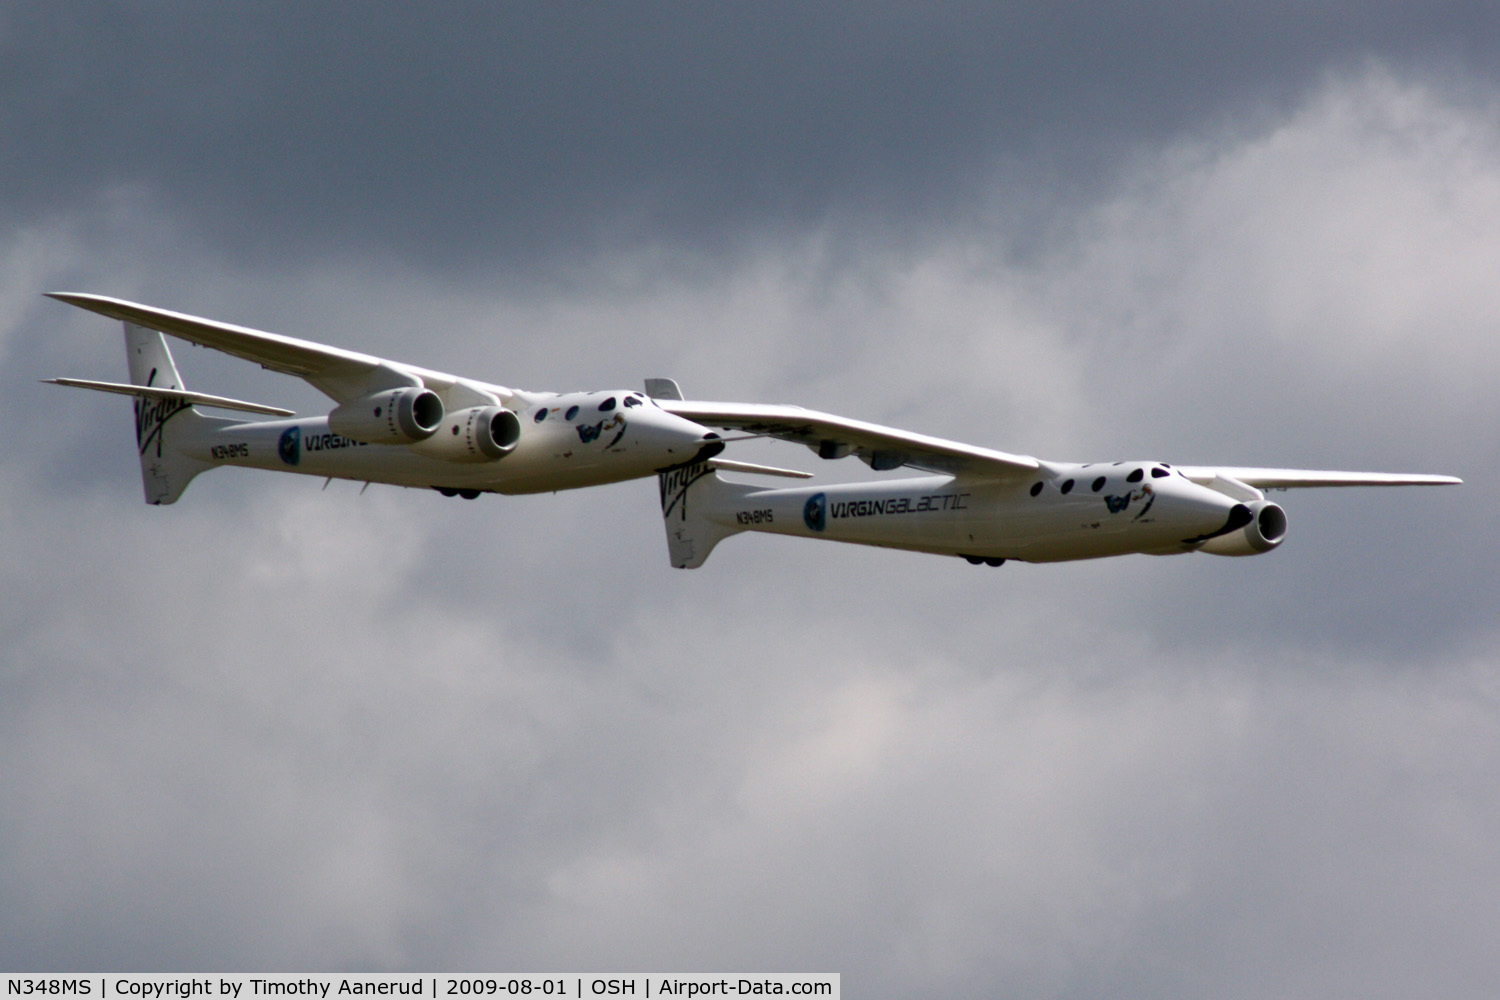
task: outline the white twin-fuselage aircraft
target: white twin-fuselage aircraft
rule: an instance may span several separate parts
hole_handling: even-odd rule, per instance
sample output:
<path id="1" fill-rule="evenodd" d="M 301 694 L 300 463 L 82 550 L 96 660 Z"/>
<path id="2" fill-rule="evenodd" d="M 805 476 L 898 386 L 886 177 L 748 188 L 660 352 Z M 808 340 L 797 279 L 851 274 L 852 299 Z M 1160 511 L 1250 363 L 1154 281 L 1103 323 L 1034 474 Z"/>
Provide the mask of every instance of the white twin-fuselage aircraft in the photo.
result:
<path id="1" fill-rule="evenodd" d="M 1163 462 L 1059 463 L 1000 452 L 790 406 L 687 401 L 670 379 L 647 379 L 645 393 L 629 390 L 560 394 L 511 389 L 323 345 L 95 295 L 56 292 L 51 297 L 124 322 L 130 383 L 54 378 L 54 383 L 133 395 L 146 502 L 170 505 L 198 473 L 223 464 L 437 490 L 447 496 L 547 492 L 657 475 L 671 563 L 682 568 L 700 567 L 719 540 L 741 531 L 758 531 L 958 556 L 974 564 L 1075 560 L 1134 553 L 1252 555 L 1274 550 L 1286 537 L 1286 515 L 1262 491 L 1298 487 L 1445 485 L 1462 481 L 1448 476 L 1228 467 L 1173 466 Z M 301 377 L 338 404 L 324 417 L 296 417 L 292 411 L 185 390 L 162 333 Z M 825 460 L 856 456 L 878 472 L 910 466 L 929 475 L 887 481 L 764 489 L 723 478 L 721 472 L 811 478 L 811 473 L 719 458 L 727 442 L 716 430 L 800 443 Z M 243 420 L 203 415 L 199 407 L 247 412 L 280 419 Z"/>

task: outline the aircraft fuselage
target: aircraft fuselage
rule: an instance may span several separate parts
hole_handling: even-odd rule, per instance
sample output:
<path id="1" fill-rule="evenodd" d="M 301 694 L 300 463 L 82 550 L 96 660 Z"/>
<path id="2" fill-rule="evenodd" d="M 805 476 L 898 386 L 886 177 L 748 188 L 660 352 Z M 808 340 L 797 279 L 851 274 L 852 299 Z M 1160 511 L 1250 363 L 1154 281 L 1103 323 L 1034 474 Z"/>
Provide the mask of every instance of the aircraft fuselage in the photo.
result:
<path id="1" fill-rule="evenodd" d="M 719 491 L 683 497 L 688 504 L 698 501 L 696 516 L 710 520 L 728 532 L 757 531 L 957 556 L 994 564 L 1011 559 L 1038 562 L 1084 559 L 1132 553 L 1170 554 L 1220 546 L 1225 554 L 1252 554 L 1227 550 L 1225 537 L 1250 525 L 1260 507 L 1280 508 L 1260 502 L 1247 503 L 1192 482 L 1159 463 L 1122 463 L 1114 465 L 1053 465 L 1033 477 L 994 482 L 937 476 L 881 482 L 759 490 L 727 483 Z M 1269 543 L 1280 542 L 1279 530 Z"/>
<path id="2" fill-rule="evenodd" d="M 518 414 L 519 434 L 513 448 L 501 457 L 454 461 L 442 451 L 465 431 L 459 420 L 449 419 L 428 442 L 411 445 L 368 444 L 331 430 L 328 416 L 250 422 L 218 419 L 200 433 L 175 437 L 174 444 L 186 456 L 205 463 L 468 493 L 474 491 L 513 494 L 554 491 L 640 478 L 721 448 L 703 428 L 657 407 L 639 393 L 626 390 L 541 397 L 540 403 Z"/>

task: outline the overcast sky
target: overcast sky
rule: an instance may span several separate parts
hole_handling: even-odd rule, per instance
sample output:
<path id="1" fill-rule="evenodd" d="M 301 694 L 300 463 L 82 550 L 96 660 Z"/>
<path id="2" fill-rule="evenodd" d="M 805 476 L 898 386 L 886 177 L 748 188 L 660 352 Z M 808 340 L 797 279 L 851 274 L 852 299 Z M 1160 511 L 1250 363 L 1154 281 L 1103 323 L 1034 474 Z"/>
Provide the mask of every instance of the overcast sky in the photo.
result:
<path id="1" fill-rule="evenodd" d="M 13 970 L 840 971 L 850 997 L 1491 996 L 1500 977 L 1500 574 L 1493 503 L 1500 414 L 1500 13 L 1492 2 L 1306 4 L 538 4 L 0 3 L 0 481 L 0 969 Z M 532 390 L 637 387 L 644 376 L 676 376 L 692 398 L 794 403 L 1040 458 L 1369 469 L 1462 475 L 1459 489 L 1287 492 L 1287 543 L 1253 560 L 1199 556 L 977 569 L 957 560 L 748 535 L 727 540 L 701 570 L 669 569 L 653 483 L 475 502 L 234 469 L 202 476 L 174 507 L 144 506 L 127 401 L 37 384 L 46 377 L 124 378 L 119 325 L 41 297 L 48 289 L 106 293 Z M 320 413 L 324 400 L 298 382 L 179 344 L 189 387 Z M 744 454 L 839 478 L 860 473 L 788 445 Z"/>

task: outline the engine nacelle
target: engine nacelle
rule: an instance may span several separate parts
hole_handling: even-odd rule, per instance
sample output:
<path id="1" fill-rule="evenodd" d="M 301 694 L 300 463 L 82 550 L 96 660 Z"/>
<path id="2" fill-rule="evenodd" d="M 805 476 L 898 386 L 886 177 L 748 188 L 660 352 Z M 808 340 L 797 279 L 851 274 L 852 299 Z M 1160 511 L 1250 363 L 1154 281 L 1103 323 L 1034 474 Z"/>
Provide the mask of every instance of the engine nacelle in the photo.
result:
<path id="1" fill-rule="evenodd" d="M 480 406 L 449 413 L 443 420 L 441 429 L 430 437 L 414 445 L 412 450 L 433 457 L 451 461 L 474 462 L 500 460 L 516 448 L 521 435 L 521 422 L 512 411 L 496 406 Z"/>
<path id="2" fill-rule="evenodd" d="M 443 421 L 444 407 L 441 399 L 432 390 L 416 387 L 406 387 L 377 392 L 343 404 L 331 411 L 328 418 L 330 430 L 353 440 L 373 444 L 411 444 L 432 437 Z"/>
<path id="3" fill-rule="evenodd" d="M 1287 527 L 1286 515 L 1281 507 L 1273 502 L 1261 500 L 1246 504 L 1252 515 L 1251 520 L 1243 528 L 1208 540 L 1199 547 L 1198 551 L 1225 556 L 1248 556 L 1267 552 L 1279 546 L 1284 539 Z"/>

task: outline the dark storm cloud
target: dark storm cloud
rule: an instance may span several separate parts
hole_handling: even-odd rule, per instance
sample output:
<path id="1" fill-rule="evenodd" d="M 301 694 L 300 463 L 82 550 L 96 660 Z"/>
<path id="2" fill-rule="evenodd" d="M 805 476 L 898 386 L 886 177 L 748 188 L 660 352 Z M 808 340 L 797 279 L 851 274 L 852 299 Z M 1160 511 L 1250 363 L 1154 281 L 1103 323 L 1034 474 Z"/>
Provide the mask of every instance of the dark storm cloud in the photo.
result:
<path id="1" fill-rule="evenodd" d="M 184 218 L 230 252 L 298 259 L 315 248 L 370 244 L 410 261 L 525 263 L 566 248 L 577 254 L 637 240 L 716 247 L 741 234 L 854 212 L 893 228 L 966 215 L 997 162 L 1064 186 L 1089 182 L 1132 145 L 1259 102 L 1279 103 L 1332 64 L 1374 53 L 1387 60 L 1494 69 L 1494 53 L 1473 40 L 1491 33 L 1496 13 L 1480 6 L 1346 3 L 1295 7 L 1259 4 L 836 4 L 755 6 L 704 4 L 449 4 L 438 12 L 411 4 L 26 4 L 4 16 L 0 70 L 4 217 L 12 224 L 92 202 L 121 187 L 139 190 L 164 214 Z"/>

